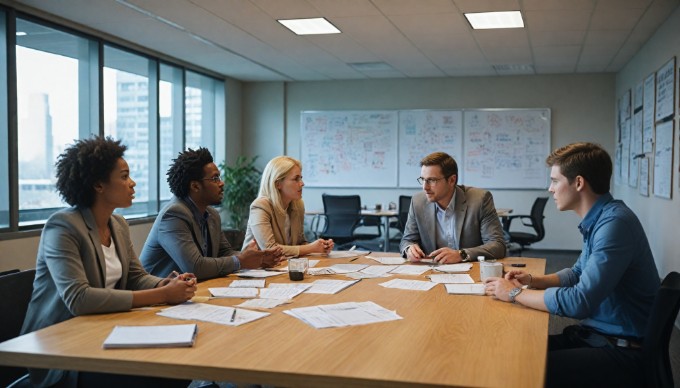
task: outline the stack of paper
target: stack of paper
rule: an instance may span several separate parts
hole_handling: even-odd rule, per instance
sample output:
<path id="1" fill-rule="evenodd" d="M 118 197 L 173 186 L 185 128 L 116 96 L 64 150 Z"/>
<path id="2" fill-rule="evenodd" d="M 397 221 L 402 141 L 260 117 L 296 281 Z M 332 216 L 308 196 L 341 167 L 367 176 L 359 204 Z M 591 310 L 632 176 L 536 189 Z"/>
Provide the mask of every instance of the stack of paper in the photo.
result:
<path id="1" fill-rule="evenodd" d="M 236 280 L 232 281 L 229 285 L 229 287 L 246 288 L 264 288 L 265 286 L 265 280 L 263 279 L 254 279 L 252 280 L 249 279 L 245 280 Z"/>
<path id="2" fill-rule="evenodd" d="M 103 343 L 103 348 L 107 349 L 116 348 L 134 348 L 157 347 L 189 347 L 193 346 L 198 329 L 196 324 L 184 324 L 180 325 L 144 326 L 115 326 L 110 334 Z"/>
<path id="3" fill-rule="evenodd" d="M 195 320 L 216 323 L 225 325 L 236 326 L 262 318 L 269 315 L 269 313 L 252 311 L 243 309 L 236 309 L 232 307 L 228 307 L 218 306 L 201 303 L 186 303 L 160 310 L 157 314 L 163 316 L 176 319 L 189 320 Z"/>
<path id="4" fill-rule="evenodd" d="M 323 305 L 299 308 L 283 311 L 287 314 L 299 319 L 315 328 L 341 327 L 354 325 L 358 325 L 396 320 L 403 318 L 394 311 L 388 310 L 372 302 L 347 302 L 330 305 Z"/>

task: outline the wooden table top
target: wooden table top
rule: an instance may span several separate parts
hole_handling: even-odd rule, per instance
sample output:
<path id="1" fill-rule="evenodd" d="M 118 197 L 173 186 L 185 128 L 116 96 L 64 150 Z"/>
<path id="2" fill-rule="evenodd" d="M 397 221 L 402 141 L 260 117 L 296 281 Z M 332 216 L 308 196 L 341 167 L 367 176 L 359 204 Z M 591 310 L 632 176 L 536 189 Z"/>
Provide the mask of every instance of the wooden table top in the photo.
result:
<path id="1" fill-rule="evenodd" d="M 193 348 L 121 349 L 103 350 L 102 343 L 115 325 L 143 325 L 176 324 L 185 322 L 159 316 L 154 313 L 165 306 L 152 307 L 129 312 L 78 317 L 0 344 L 0 364 L 47 368 L 70 369 L 220 381 L 246 382 L 284 386 L 344 387 L 349 386 L 395 387 L 414 386 L 542 387 L 544 382 L 549 314 L 484 296 L 448 295 L 443 284 L 428 291 L 411 291 L 385 288 L 377 285 L 392 278 L 363 279 L 336 295 L 300 294 L 291 303 L 269 310 L 271 316 L 237 327 L 197 321 L 200 330 Z M 349 301 L 372 301 L 399 314 L 403 320 L 343 328 L 315 329 L 281 311 L 292 308 Z M 528 273 L 544 274 L 545 259 L 507 258 L 502 260 L 507 269 L 509 263 L 526 263 Z M 208 287 L 227 286 L 237 276 L 229 276 L 200 283 L 197 295 L 208 296 Z M 212 299 L 207 303 L 230 306 L 241 303 L 242 299 Z M 325 278 L 348 279 L 340 275 L 326 276 L 306 276 L 304 282 Z M 289 282 L 287 274 L 266 279 L 270 282 Z M 347 261 L 347 259 L 322 260 L 318 267 Z M 479 263 L 475 263 L 470 275 L 479 282 Z M 376 264 L 373 260 L 362 257 L 352 263 Z M 425 280 L 423 276 L 398 276 L 404 278 Z"/>

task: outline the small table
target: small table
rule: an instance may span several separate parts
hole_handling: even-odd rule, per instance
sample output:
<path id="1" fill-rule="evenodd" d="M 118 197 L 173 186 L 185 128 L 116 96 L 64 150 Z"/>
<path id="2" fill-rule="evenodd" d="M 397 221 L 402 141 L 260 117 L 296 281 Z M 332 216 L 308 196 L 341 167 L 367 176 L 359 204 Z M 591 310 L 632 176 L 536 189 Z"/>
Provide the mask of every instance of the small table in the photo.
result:
<path id="1" fill-rule="evenodd" d="M 382 220 L 384 230 L 383 235 L 384 242 L 383 251 L 388 253 L 390 240 L 389 238 L 390 218 L 398 216 L 399 213 L 395 210 L 362 210 L 361 213 L 363 216 L 367 216 L 380 217 Z"/>

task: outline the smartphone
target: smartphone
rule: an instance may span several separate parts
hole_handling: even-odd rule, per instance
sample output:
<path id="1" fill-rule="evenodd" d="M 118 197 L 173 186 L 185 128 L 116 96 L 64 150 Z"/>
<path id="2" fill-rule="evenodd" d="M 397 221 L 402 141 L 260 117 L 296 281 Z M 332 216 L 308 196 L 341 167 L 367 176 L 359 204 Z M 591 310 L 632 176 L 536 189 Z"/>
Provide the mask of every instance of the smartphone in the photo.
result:
<path id="1" fill-rule="evenodd" d="M 514 263 L 510 265 L 513 267 L 526 267 L 526 264 L 522 263 Z"/>

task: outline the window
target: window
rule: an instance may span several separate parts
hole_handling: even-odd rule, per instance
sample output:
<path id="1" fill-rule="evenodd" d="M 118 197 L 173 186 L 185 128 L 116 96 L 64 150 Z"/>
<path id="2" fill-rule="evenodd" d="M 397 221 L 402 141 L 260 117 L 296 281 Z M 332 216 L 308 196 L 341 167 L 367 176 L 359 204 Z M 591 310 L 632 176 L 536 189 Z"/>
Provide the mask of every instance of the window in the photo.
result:
<path id="1" fill-rule="evenodd" d="M 9 190 L 10 192 L 9 177 L 9 159 L 6 157 L 0 157 L 0 228 L 9 228 L 10 209 Z M 8 109 L 7 90 L 7 77 L 3 75 L 0 79 L 0 155 L 9 155 Z M 7 74 L 7 49 L 5 32 L 6 30 L 6 14 L 0 9 L 0 74 Z"/>
<path id="2" fill-rule="evenodd" d="M 215 144 L 224 144 L 225 131 L 215 129 L 225 127 L 224 82 L 159 60 L 26 14 L 19 14 L 11 24 L 14 12 L 4 12 L 2 7 L 0 11 L 0 230 L 11 232 L 39 227 L 52 213 L 66 206 L 56 191 L 55 163 L 59 154 L 75 140 L 101 133 L 120 140 L 128 147 L 125 157 L 131 169 L 131 176 L 136 182 L 136 197 L 131 208 L 117 210 L 128 217 L 156 215 L 161 202 L 171 199 L 166 177 L 167 170 L 173 158 L 186 147 L 208 146 L 218 161 L 224 159 L 224 149 L 215 150 Z M 16 25 L 16 30 L 7 39 L 6 25 Z M 10 84 L 15 79 L 3 75 L 16 73 L 16 85 Z M 7 46 L 15 37 L 16 46 Z M 16 100 L 12 89 L 16 86 Z"/>
<path id="3" fill-rule="evenodd" d="M 49 27 L 18 18 L 16 22 L 16 55 L 18 128 L 17 132 L 19 225 L 41 223 L 56 209 L 67 206 L 60 198 L 55 189 L 56 181 L 54 167 L 57 156 L 75 139 L 97 132 L 99 128 L 89 128 L 90 121 L 86 119 L 81 122 L 89 110 L 89 87 L 86 70 L 90 66 L 89 43 L 86 39 Z"/>
<path id="4" fill-rule="evenodd" d="M 183 77 L 183 69 L 165 64 L 161 64 L 160 69 L 159 98 L 159 112 L 160 122 L 159 145 L 159 166 L 160 196 L 161 204 L 171 199 L 172 195 L 167 182 L 167 171 L 172 161 L 183 148 L 183 97 L 182 93 Z"/>
<path id="5" fill-rule="evenodd" d="M 127 147 L 124 157 L 130 168 L 130 175 L 136 183 L 134 205 L 127 209 L 117 209 L 121 213 L 127 215 L 145 215 L 157 213 L 156 195 L 157 191 L 157 180 L 155 156 L 156 144 L 155 105 L 150 101 L 156 101 L 155 88 L 149 88 L 157 81 L 149 79 L 156 63 L 147 58 L 105 44 L 104 49 L 104 133 L 123 142 Z"/>
<path id="6" fill-rule="evenodd" d="M 223 102 L 223 90 L 224 84 L 209 77 L 187 70 L 186 75 L 185 106 L 186 114 L 185 142 L 187 148 L 195 149 L 201 146 L 207 148 L 215 155 L 215 147 L 216 141 L 215 134 L 215 130 L 220 124 L 224 129 L 224 123 L 217 112 L 224 111 Z"/>

